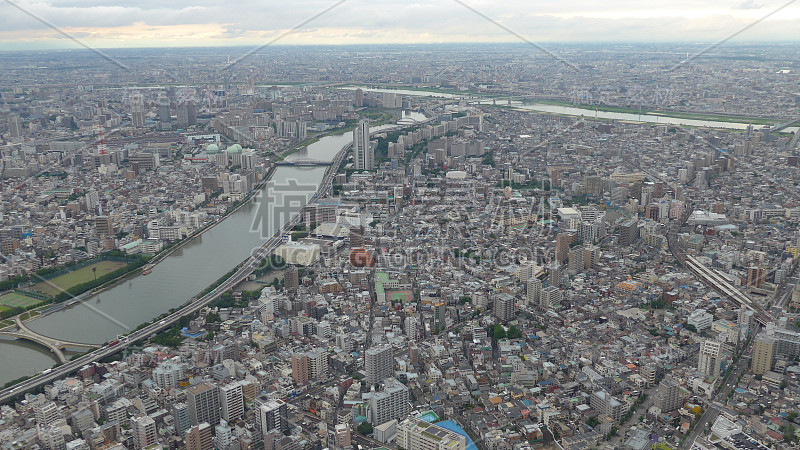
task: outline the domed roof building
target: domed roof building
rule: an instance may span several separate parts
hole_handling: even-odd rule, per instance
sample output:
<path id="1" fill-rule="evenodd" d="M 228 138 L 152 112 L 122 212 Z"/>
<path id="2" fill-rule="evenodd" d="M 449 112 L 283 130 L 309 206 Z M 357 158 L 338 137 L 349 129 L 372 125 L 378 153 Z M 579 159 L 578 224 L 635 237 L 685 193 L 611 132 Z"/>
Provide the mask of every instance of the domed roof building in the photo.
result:
<path id="1" fill-rule="evenodd" d="M 237 153 L 241 153 L 242 149 L 241 145 L 237 144 L 234 144 L 230 146 L 225 150 L 228 154 Z"/>
<path id="2" fill-rule="evenodd" d="M 211 143 L 213 144 L 209 144 L 206 148 L 206 153 L 209 154 L 216 154 L 220 153 L 220 150 L 218 145 Z"/>

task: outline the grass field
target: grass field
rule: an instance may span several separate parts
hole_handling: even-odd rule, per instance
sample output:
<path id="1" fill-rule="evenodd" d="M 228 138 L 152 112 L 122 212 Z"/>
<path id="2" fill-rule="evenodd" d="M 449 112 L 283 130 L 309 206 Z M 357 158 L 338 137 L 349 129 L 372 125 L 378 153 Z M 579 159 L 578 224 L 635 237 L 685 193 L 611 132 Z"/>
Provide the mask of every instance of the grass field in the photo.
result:
<path id="1" fill-rule="evenodd" d="M 126 266 L 127 264 L 123 262 L 111 261 L 100 261 L 100 262 L 54 278 L 46 282 L 42 281 L 34 285 L 31 289 L 38 291 L 51 296 L 54 296 L 72 287 L 95 279 L 95 275 L 91 269 L 97 267 L 96 274 L 98 278 L 104 275 Z"/>
<path id="2" fill-rule="evenodd" d="M 389 297 L 392 302 L 400 302 L 405 303 L 413 301 L 413 294 L 409 291 L 390 291 L 386 293 L 389 294 Z"/>
<path id="3" fill-rule="evenodd" d="M 0 311 L 14 307 L 26 308 L 32 306 L 42 303 L 41 300 L 33 298 L 13 292 L 10 292 L 0 296 Z"/>

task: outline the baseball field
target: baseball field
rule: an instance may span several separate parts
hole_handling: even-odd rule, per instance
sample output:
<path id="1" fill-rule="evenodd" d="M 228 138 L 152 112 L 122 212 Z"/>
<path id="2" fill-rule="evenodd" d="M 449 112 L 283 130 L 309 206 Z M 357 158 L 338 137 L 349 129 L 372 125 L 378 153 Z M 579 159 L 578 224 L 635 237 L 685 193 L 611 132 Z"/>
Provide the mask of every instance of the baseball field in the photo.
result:
<path id="1" fill-rule="evenodd" d="M 70 288 L 95 279 L 95 275 L 99 278 L 104 275 L 126 266 L 127 264 L 123 262 L 104 260 L 106 261 L 100 261 L 95 264 L 61 275 L 46 281 L 41 281 L 30 288 L 32 290 L 38 291 L 50 296 L 54 296 Z M 96 274 L 92 271 L 96 267 Z"/>

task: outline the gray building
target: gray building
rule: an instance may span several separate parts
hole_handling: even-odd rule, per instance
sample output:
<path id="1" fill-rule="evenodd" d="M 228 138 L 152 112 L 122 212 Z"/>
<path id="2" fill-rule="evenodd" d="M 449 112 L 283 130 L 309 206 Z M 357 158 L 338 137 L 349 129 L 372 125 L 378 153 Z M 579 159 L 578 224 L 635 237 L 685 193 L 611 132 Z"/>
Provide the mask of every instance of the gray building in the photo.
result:
<path id="1" fill-rule="evenodd" d="M 370 423 L 374 426 L 379 425 L 394 420 L 401 420 L 408 416 L 410 410 L 409 397 L 409 388 L 396 380 L 391 378 L 386 380 L 383 390 L 378 392 L 372 393 L 367 402 L 368 406 L 368 416 Z"/>
<path id="2" fill-rule="evenodd" d="M 393 367 L 394 359 L 391 346 L 387 345 L 375 347 L 368 349 L 365 353 L 365 359 L 366 381 L 369 386 L 380 382 L 389 377 L 393 374 Z"/>
<path id="3" fill-rule="evenodd" d="M 186 389 L 187 404 L 189 409 L 189 415 L 192 425 L 196 425 L 200 423 L 207 422 L 211 425 L 219 424 L 221 407 L 220 406 L 219 391 L 217 387 L 210 383 L 206 382 Z"/>
<path id="4" fill-rule="evenodd" d="M 683 406 L 683 398 L 681 394 L 680 387 L 677 381 L 670 379 L 664 379 L 660 384 L 655 399 L 655 405 L 663 412 L 670 412 Z"/>

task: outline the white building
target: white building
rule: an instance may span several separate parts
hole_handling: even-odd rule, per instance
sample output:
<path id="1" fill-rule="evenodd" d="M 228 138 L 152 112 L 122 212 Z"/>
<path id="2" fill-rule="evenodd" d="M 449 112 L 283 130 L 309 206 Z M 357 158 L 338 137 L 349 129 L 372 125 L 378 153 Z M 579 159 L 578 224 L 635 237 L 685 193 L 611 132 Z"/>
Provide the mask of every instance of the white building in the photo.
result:
<path id="1" fill-rule="evenodd" d="M 408 450 L 464 450 L 466 446 L 466 438 L 459 434 L 441 427 L 416 418 L 407 418 L 398 425 L 397 430 L 397 445 Z"/>
<path id="2" fill-rule="evenodd" d="M 697 309 L 691 313 L 687 319 L 687 324 L 692 325 L 696 328 L 697 332 L 707 329 L 711 328 L 714 319 L 713 315 L 709 313 L 703 309 Z"/>
<path id="3" fill-rule="evenodd" d="M 320 247 L 315 244 L 307 244 L 295 242 L 288 242 L 278 247 L 273 253 L 279 256 L 288 264 L 307 266 L 313 265 L 320 260 Z"/>
<path id="4" fill-rule="evenodd" d="M 152 373 L 152 378 L 157 386 L 163 389 L 174 388 L 178 387 L 178 382 L 184 378 L 184 370 L 182 366 L 172 361 L 166 361 L 154 369 Z"/>
<path id="5" fill-rule="evenodd" d="M 219 387 L 220 396 L 221 416 L 224 420 L 230 422 L 242 417 L 244 414 L 244 402 L 242 384 L 237 381 L 224 386 Z"/>

